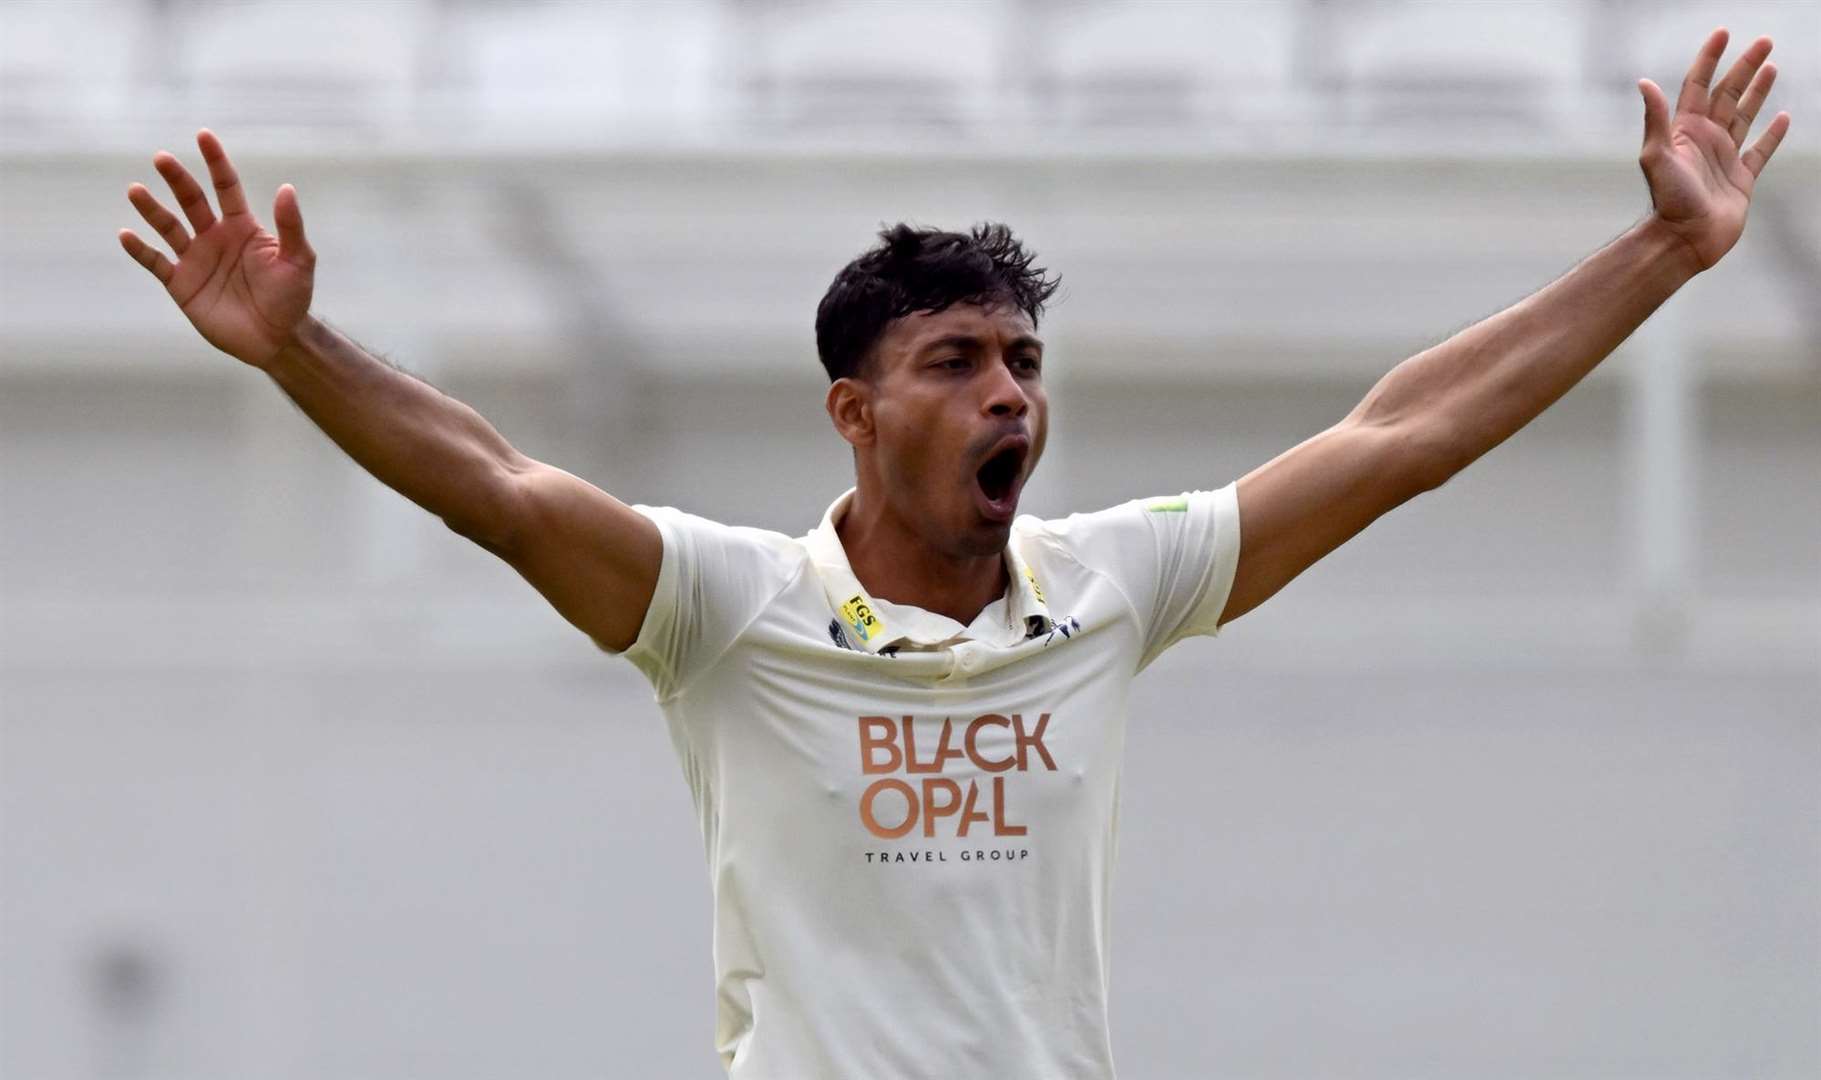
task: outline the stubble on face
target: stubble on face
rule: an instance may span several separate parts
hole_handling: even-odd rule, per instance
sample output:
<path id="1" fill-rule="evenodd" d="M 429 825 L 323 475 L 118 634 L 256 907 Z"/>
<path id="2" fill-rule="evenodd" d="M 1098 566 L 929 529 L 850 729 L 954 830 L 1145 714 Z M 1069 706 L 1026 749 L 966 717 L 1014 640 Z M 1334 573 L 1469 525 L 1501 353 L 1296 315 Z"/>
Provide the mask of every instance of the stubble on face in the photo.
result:
<path id="1" fill-rule="evenodd" d="M 1047 439 L 1047 399 L 1041 378 L 1042 346 L 1028 317 L 1014 306 L 955 305 L 940 312 L 918 312 L 892 323 L 874 359 L 875 468 L 888 509 L 902 527 L 940 555 L 955 559 L 974 559 L 1001 554 L 1009 538 L 1012 513 Z M 996 501 L 983 490 L 982 473 L 995 481 Z M 983 470 L 993 456 L 1002 458 Z"/>

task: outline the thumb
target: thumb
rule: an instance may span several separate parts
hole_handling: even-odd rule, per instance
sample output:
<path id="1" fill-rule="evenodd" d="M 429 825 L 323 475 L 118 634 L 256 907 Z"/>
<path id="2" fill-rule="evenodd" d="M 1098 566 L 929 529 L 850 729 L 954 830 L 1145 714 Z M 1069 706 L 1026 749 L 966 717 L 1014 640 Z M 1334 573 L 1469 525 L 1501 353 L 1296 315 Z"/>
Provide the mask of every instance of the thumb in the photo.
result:
<path id="1" fill-rule="evenodd" d="M 274 203 L 274 215 L 280 243 L 280 256 L 288 260 L 308 264 L 313 263 L 315 256 L 305 237 L 302 217 L 294 187 L 288 183 L 279 187 Z"/>
<path id="2" fill-rule="evenodd" d="M 1644 141 L 1647 146 L 1653 142 L 1660 142 L 1668 139 L 1669 129 L 1668 103 L 1664 93 L 1658 85 L 1648 78 L 1639 79 L 1637 84 L 1643 99 L 1644 107 Z"/>

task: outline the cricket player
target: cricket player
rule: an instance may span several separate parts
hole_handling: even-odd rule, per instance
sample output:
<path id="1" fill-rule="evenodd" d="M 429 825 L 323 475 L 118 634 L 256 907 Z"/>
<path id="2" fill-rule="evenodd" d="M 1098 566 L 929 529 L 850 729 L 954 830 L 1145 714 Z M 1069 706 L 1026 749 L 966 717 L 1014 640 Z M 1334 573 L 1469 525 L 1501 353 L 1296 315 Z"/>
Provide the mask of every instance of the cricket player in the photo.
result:
<path id="1" fill-rule="evenodd" d="M 1702 44 L 1674 103 L 1644 79 L 1642 165 L 1652 211 L 1541 291 L 1393 367 L 1344 419 L 1221 488 L 1135 493 L 1130 502 L 1049 521 L 1016 512 L 1050 434 L 1040 313 L 1058 285 L 1003 224 L 958 233 L 896 225 L 838 273 L 815 314 L 828 417 L 853 454 L 855 480 L 800 537 L 722 523 L 666 506 L 627 505 L 582 479 L 520 453 L 474 410 L 365 352 L 310 312 L 315 260 L 292 186 L 277 189 L 271 234 L 255 218 L 222 143 L 205 128 L 197 137 L 220 210 L 174 155 L 153 157 L 183 217 L 135 183 L 127 195 L 176 261 L 124 229 L 119 239 L 212 345 L 265 374 L 361 466 L 515 569 L 603 651 L 627 658 L 650 680 L 695 803 L 714 892 L 715 1048 L 730 1075 L 745 1080 L 837 1078 L 1109 1078 L 1109 913 L 1129 687 L 1134 676 L 1181 639 L 1217 633 L 1390 510 L 1437 487 L 1528 423 L 1587 374 L 1683 284 L 1716 264 L 1740 237 L 1755 183 L 1790 126 L 1783 112 L 1746 143 L 1775 76 L 1770 38 L 1755 39 L 1715 83 L 1728 35 L 1719 28 Z"/>

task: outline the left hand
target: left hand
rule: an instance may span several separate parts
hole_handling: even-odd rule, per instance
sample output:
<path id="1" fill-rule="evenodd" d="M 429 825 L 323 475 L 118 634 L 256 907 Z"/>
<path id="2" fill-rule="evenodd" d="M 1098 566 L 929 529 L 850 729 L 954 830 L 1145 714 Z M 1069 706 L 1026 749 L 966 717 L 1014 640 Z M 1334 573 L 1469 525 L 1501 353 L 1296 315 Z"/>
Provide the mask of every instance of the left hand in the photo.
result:
<path id="1" fill-rule="evenodd" d="M 1645 131 L 1639 161 L 1647 181 L 1656 218 L 1689 246 L 1703 270 L 1717 263 L 1741 236 L 1755 181 L 1790 127 L 1789 113 L 1779 111 L 1748 151 L 1739 152 L 1775 78 L 1776 67 L 1764 62 L 1773 47 L 1770 37 L 1754 39 L 1710 94 L 1709 87 L 1729 37 L 1724 27 L 1713 30 L 1697 55 L 1683 83 L 1672 118 L 1664 92 L 1651 79 L 1638 80 L 1645 107 Z"/>

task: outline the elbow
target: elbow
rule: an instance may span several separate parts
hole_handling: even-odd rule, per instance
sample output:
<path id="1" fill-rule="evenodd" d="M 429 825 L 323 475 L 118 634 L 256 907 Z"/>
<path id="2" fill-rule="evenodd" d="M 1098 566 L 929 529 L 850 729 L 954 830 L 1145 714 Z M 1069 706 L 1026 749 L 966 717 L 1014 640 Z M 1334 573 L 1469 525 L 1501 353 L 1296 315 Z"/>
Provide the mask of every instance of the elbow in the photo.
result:
<path id="1" fill-rule="evenodd" d="M 1439 410 L 1432 408 L 1416 411 L 1405 409 L 1394 410 L 1386 405 L 1381 384 L 1356 407 L 1343 423 L 1372 433 L 1386 474 L 1395 479 L 1408 498 L 1440 487 L 1470 462 L 1473 456 L 1465 453 L 1464 433 Z"/>
<path id="2" fill-rule="evenodd" d="M 517 510 L 522 501 L 516 475 L 509 470 L 502 469 L 489 473 L 476 483 L 475 497 L 465 513 L 444 515 L 442 519 L 447 529 L 494 554 L 504 557 L 513 550 L 519 533 L 522 516 Z"/>
<path id="3" fill-rule="evenodd" d="M 1472 458 L 1462 450 L 1462 444 L 1441 424 L 1427 420 L 1422 423 L 1408 423 L 1395 426 L 1392 437 L 1393 455 L 1398 464 L 1397 471 L 1407 477 L 1412 496 L 1438 489 L 1467 465 Z"/>
<path id="4" fill-rule="evenodd" d="M 1438 489 L 1460 471 L 1462 466 L 1453 455 L 1443 452 L 1424 455 L 1419 466 L 1413 470 L 1413 481 L 1417 495 Z"/>
<path id="5" fill-rule="evenodd" d="M 442 519 L 446 528 L 455 534 L 474 543 L 490 553 L 503 558 L 509 554 L 510 545 L 498 531 L 446 517 Z"/>

